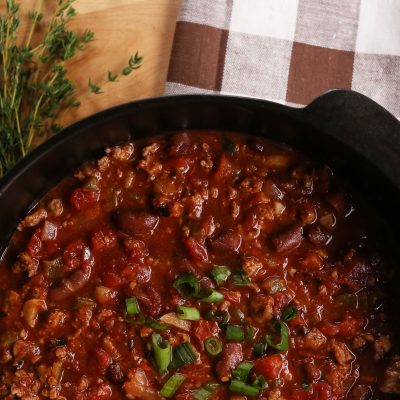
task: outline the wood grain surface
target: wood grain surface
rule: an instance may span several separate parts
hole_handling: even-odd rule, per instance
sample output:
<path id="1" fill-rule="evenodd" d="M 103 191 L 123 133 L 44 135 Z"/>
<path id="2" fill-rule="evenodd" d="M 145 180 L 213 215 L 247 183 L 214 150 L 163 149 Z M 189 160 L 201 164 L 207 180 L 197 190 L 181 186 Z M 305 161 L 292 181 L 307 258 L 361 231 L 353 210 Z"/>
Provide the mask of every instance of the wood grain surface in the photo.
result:
<path id="1" fill-rule="evenodd" d="M 74 4 L 77 14 L 69 27 L 81 32 L 87 29 L 94 31 L 97 39 L 90 43 L 85 52 L 76 56 L 68 66 L 70 76 L 77 84 L 77 90 L 78 98 L 82 103 L 79 108 L 68 113 L 63 119 L 63 125 L 71 123 L 93 113 L 115 105 L 137 99 L 162 95 L 164 90 L 179 4 L 179 0 L 76 0 Z M 87 94 L 87 84 L 90 77 L 94 83 L 105 81 L 109 70 L 117 73 L 127 64 L 128 58 L 137 51 L 144 57 L 142 67 L 130 75 L 123 77 L 116 83 L 109 83 L 104 86 L 104 93 L 97 95 Z M 38 6 L 39 0 L 19 0 L 22 15 Z M 44 0 L 44 13 L 49 15 L 57 0 Z M 22 25 L 21 34 L 23 35 L 26 27 Z"/>

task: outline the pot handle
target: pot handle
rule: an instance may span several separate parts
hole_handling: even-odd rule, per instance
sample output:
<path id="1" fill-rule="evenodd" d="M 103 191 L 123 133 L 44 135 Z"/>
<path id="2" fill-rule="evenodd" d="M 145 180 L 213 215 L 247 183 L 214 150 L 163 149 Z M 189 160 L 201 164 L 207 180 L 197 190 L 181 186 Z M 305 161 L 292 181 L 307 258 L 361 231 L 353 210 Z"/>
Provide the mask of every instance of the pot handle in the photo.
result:
<path id="1" fill-rule="evenodd" d="M 314 126 L 323 130 L 366 157 L 371 162 L 393 180 L 398 188 L 400 188 L 400 122 L 384 108 L 369 98 L 357 92 L 348 90 L 332 90 L 318 97 L 302 109 L 304 117 Z"/>

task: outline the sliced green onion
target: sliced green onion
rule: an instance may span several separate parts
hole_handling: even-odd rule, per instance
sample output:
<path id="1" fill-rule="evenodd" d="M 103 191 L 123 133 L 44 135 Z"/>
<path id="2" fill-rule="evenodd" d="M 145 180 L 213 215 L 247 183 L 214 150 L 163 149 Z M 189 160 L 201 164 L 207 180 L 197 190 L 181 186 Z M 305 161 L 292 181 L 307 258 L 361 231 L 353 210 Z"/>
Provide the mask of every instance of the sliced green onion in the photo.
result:
<path id="1" fill-rule="evenodd" d="M 210 273 L 212 277 L 219 287 L 220 286 L 226 282 L 230 275 L 231 275 L 231 271 L 225 266 L 215 266 L 211 271 Z"/>
<path id="2" fill-rule="evenodd" d="M 204 385 L 192 393 L 192 396 L 194 400 L 206 400 L 211 396 L 213 392 L 219 385 L 220 384 L 216 384 L 210 383 Z"/>
<path id="3" fill-rule="evenodd" d="M 255 328 L 253 326 L 249 325 L 245 327 L 245 339 L 248 340 L 252 340 L 254 338 L 255 332 Z"/>
<path id="4" fill-rule="evenodd" d="M 232 380 L 229 386 L 229 390 L 238 393 L 248 396 L 258 396 L 260 391 L 261 390 L 256 387 L 248 385 L 241 381 L 236 380 Z"/>
<path id="5" fill-rule="evenodd" d="M 182 319 L 189 320 L 199 320 L 200 318 L 200 314 L 199 312 L 196 308 L 192 307 L 181 306 L 177 306 L 178 313 L 178 317 Z"/>
<path id="6" fill-rule="evenodd" d="M 219 325 L 223 327 L 224 326 L 229 322 L 230 316 L 228 312 L 229 311 L 217 311 L 209 310 L 204 314 L 205 319 L 213 321 L 216 321 Z"/>
<path id="7" fill-rule="evenodd" d="M 127 318 L 127 316 L 125 316 L 125 322 L 129 324 L 148 326 L 149 327 L 156 330 L 164 330 L 169 328 L 170 327 L 168 324 L 162 323 L 157 321 L 151 317 L 146 316 L 138 314 L 137 318 Z"/>
<path id="8" fill-rule="evenodd" d="M 261 390 L 265 389 L 267 385 L 266 384 L 266 380 L 264 376 L 260 375 L 258 375 L 254 380 L 252 383 L 252 386 L 260 389 Z"/>
<path id="9" fill-rule="evenodd" d="M 235 325 L 228 324 L 227 326 L 226 333 L 226 338 L 229 340 L 239 341 L 243 341 L 244 339 L 244 331 L 242 327 Z"/>
<path id="10" fill-rule="evenodd" d="M 207 383 L 203 385 L 204 388 L 209 391 L 212 392 L 217 389 L 220 385 L 221 384 L 215 383 Z"/>
<path id="11" fill-rule="evenodd" d="M 200 290 L 200 285 L 199 281 L 193 273 L 185 273 L 177 278 L 172 286 L 184 297 L 198 297 Z"/>
<path id="12" fill-rule="evenodd" d="M 215 356 L 221 353 L 222 349 L 222 342 L 216 337 L 208 337 L 204 342 L 205 348 L 208 353 L 213 356 Z"/>
<path id="13" fill-rule="evenodd" d="M 242 286 L 246 285 L 250 283 L 250 281 L 245 271 L 241 269 L 234 271 L 232 275 L 233 283 L 234 284 L 238 286 Z"/>
<path id="14" fill-rule="evenodd" d="M 264 354 L 265 356 L 267 346 L 266 343 L 262 342 L 258 342 L 260 343 L 256 343 L 253 348 L 253 353 L 254 357 L 259 358 L 261 358 Z"/>
<path id="15" fill-rule="evenodd" d="M 224 295 L 220 292 L 217 291 L 213 289 L 209 289 L 209 290 L 204 291 L 203 295 L 202 293 L 201 301 L 209 303 L 213 303 L 222 301 L 224 299 Z"/>
<path id="16" fill-rule="evenodd" d="M 273 348 L 280 351 L 287 351 L 289 347 L 289 330 L 287 326 L 284 322 L 280 321 L 278 321 L 279 328 L 280 332 L 280 342 L 278 343 L 274 343 L 273 337 L 270 335 L 266 335 L 265 339 L 268 345 Z"/>
<path id="17" fill-rule="evenodd" d="M 170 370 L 177 369 L 183 366 L 184 365 L 190 364 L 195 361 L 197 357 L 192 347 L 188 342 L 180 344 L 173 351 L 172 361 L 170 365 Z"/>
<path id="18" fill-rule="evenodd" d="M 136 297 L 125 298 L 126 307 L 126 311 L 128 315 L 136 315 L 140 313 L 140 310 L 137 299 Z"/>
<path id="19" fill-rule="evenodd" d="M 289 321 L 293 319 L 298 316 L 298 312 L 297 308 L 294 307 L 289 305 L 283 312 L 281 318 L 284 321 Z"/>
<path id="20" fill-rule="evenodd" d="M 241 362 L 232 372 L 232 378 L 236 380 L 238 380 L 244 382 L 246 381 L 249 374 L 254 365 L 253 363 L 247 362 Z"/>
<path id="21" fill-rule="evenodd" d="M 206 389 L 202 387 L 200 387 L 192 393 L 192 398 L 196 400 L 206 400 L 211 396 L 212 392 L 211 392 Z"/>
<path id="22" fill-rule="evenodd" d="M 152 337 L 152 342 L 155 359 L 158 368 L 161 373 L 167 370 L 168 367 L 171 362 L 172 358 L 172 347 L 170 343 L 162 338 L 159 334 L 153 332 Z"/>
<path id="23" fill-rule="evenodd" d="M 186 377 L 185 375 L 179 373 L 175 373 L 175 374 L 171 376 L 163 386 L 160 392 L 160 395 L 164 397 L 169 398 L 173 397 L 176 392 L 182 384 L 185 381 Z"/>
<path id="24" fill-rule="evenodd" d="M 171 327 L 167 324 L 159 322 L 151 317 L 147 317 L 146 316 L 144 325 L 149 327 L 153 329 L 162 330 L 164 330 L 169 328 Z"/>

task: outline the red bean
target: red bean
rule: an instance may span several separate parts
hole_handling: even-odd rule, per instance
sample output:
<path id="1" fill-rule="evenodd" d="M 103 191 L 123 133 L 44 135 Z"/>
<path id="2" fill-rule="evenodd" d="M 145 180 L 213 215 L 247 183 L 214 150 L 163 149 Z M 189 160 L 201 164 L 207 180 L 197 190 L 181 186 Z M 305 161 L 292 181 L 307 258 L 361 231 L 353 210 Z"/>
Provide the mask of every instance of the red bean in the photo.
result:
<path id="1" fill-rule="evenodd" d="M 81 289 L 86 285 L 89 280 L 91 273 L 91 268 L 87 268 L 84 270 L 78 270 L 73 273 L 69 278 L 62 281 L 61 287 L 51 289 L 50 293 L 50 297 L 52 301 L 63 301 L 77 291 Z"/>
<path id="2" fill-rule="evenodd" d="M 296 227 L 276 236 L 272 240 L 273 243 L 277 252 L 284 252 L 291 251 L 299 247 L 303 240 L 303 227 Z"/>
<path id="3" fill-rule="evenodd" d="M 234 252 L 238 252 L 242 242 L 242 238 L 240 234 L 232 231 L 227 232 L 222 234 L 211 240 L 211 245 L 212 249 L 216 252 L 224 252 L 229 251 Z"/>
<path id="4" fill-rule="evenodd" d="M 126 210 L 117 212 L 114 216 L 117 227 L 124 233 L 128 235 L 143 239 L 150 238 L 148 237 L 152 236 L 159 222 L 159 217 L 151 214 L 147 212 L 137 212 Z"/>
<path id="5" fill-rule="evenodd" d="M 241 344 L 237 343 L 228 343 L 224 346 L 220 360 L 217 364 L 216 369 L 217 374 L 221 380 L 221 381 L 226 382 L 230 379 L 230 375 L 233 370 L 243 359 L 243 355 L 242 348 Z"/>

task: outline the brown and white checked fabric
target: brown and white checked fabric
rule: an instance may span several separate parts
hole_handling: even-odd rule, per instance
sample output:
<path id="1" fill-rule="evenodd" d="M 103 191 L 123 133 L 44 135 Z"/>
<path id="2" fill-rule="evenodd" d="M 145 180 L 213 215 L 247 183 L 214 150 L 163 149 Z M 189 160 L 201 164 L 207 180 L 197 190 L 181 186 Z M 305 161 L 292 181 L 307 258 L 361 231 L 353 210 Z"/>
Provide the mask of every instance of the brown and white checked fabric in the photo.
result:
<path id="1" fill-rule="evenodd" d="M 166 89 L 166 94 L 201 93 L 221 93 L 242 95 L 263 98 L 284 103 L 301 105 L 309 103 L 312 99 L 331 88 L 351 88 L 367 95 L 385 107 L 399 118 L 400 114 L 400 0 L 182 0 L 180 15 L 178 19 Z"/>

